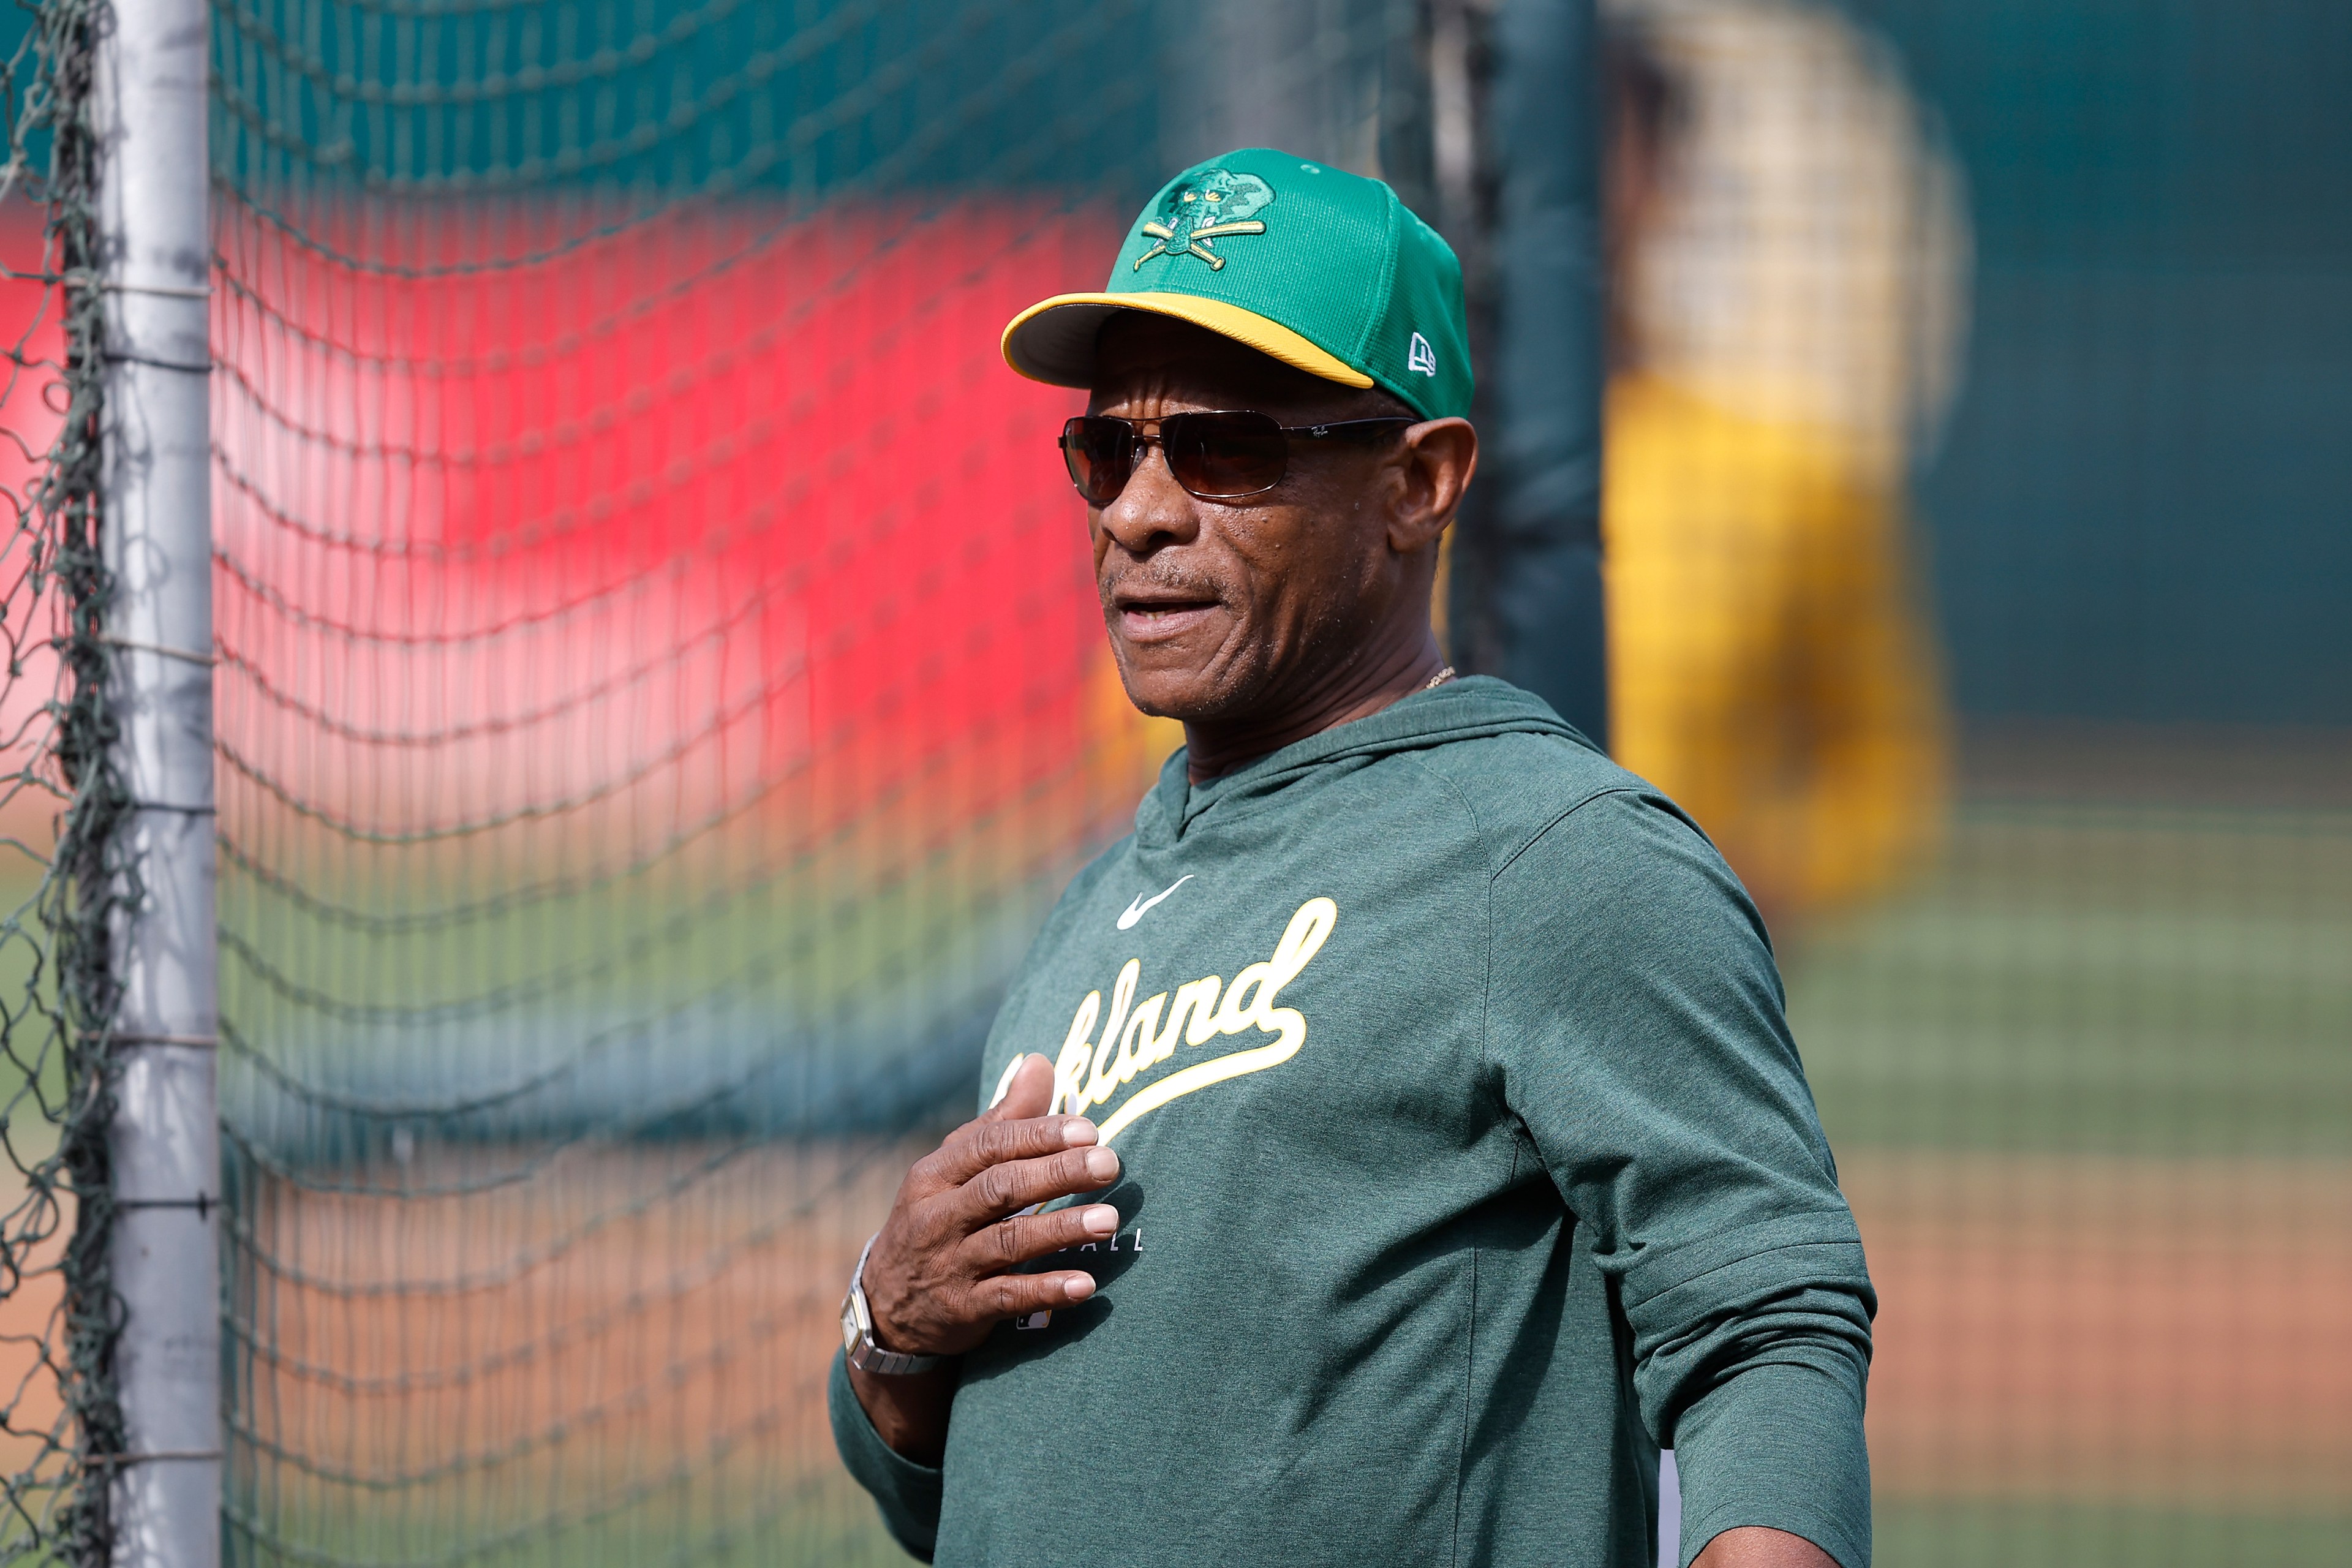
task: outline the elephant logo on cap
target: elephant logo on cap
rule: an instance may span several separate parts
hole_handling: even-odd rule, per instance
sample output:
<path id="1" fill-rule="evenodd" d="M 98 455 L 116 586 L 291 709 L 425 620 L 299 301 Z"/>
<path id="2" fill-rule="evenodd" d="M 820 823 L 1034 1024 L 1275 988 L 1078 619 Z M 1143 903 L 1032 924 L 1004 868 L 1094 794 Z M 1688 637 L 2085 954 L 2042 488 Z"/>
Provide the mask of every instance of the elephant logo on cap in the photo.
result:
<path id="1" fill-rule="evenodd" d="M 1162 255 L 1189 255 L 1207 262 L 1213 270 L 1221 270 L 1228 259 L 1211 247 L 1213 240 L 1229 236 L 1265 233 L 1267 225 L 1253 216 L 1276 199 L 1272 186 L 1255 175 L 1212 169 L 1172 188 L 1161 200 L 1159 218 L 1142 225 L 1139 231 L 1157 242 L 1133 263 L 1135 271 L 1146 261 Z"/>

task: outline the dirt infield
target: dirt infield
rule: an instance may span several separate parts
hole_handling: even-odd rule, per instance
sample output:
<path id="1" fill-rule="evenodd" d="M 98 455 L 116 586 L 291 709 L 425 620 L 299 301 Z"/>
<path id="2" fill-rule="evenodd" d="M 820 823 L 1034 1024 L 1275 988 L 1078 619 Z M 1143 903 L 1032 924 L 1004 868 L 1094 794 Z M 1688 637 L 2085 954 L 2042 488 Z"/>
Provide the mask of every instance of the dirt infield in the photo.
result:
<path id="1" fill-rule="evenodd" d="M 885 1210 L 909 1152 L 867 1146 L 814 1152 L 770 1147 L 734 1152 L 682 1147 L 643 1154 L 559 1159 L 536 1179 L 458 1198 L 394 1199 L 271 1189 L 252 1215 L 237 1321 L 251 1380 L 237 1412 L 259 1450 L 282 1449 L 289 1472 L 327 1488 L 536 1491 L 553 1472 L 605 1485 L 684 1465 L 797 1472 L 829 1455 L 821 1384 L 840 1292 L 857 1247 Z"/>
<path id="2" fill-rule="evenodd" d="M 236 1327 L 250 1341 L 236 1405 L 246 1441 L 240 1472 L 272 1506 L 325 1514 L 379 1508 L 398 1493 L 449 1517 L 544 1517 L 555 1499 L 667 1481 L 710 1519 L 778 1479 L 829 1471 L 821 1380 L 843 1276 L 912 1151 L 878 1144 L 733 1153 L 689 1148 L 558 1159 L 534 1178 L 456 1200 L 268 1191 L 249 1215 Z M 1844 1163 L 1884 1302 L 1870 1405 L 1877 1484 L 1887 1498 L 2019 1498 L 2244 1504 L 2315 1510 L 2343 1506 L 2352 1466 L 2352 1165 L 1869 1153 Z M 0 1330 L 35 1331 L 47 1302 L 28 1290 L 0 1305 Z M 9 1341 L 11 1383 L 26 1363 L 24 1343 Z"/>
<path id="3" fill-rule="evenodd" d="M 2090 1158 L 1867 1153 L 1842 1163 L 1883 1300 L 1870 1396 L 1874 1479 L 1882 1496 L 2002 1496 L 2181 1505 L 2235 1503 L 2323 1511 L 2352 1503 L 2352 1166 L 2344 1163 L 2170 1162 Z"/>

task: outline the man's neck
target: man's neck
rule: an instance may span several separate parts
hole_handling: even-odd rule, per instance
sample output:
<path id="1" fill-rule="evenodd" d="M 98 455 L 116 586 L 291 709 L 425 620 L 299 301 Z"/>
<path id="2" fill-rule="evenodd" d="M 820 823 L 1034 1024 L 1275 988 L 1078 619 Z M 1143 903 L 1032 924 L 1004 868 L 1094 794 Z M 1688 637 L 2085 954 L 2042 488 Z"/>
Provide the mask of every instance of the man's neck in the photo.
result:
<path id="1" fill-rule="evenodd" d="M 1223 775 L 1308 737 L 1370 715 L 1425 688 L 1445 667 L 1434 637 L 1424 626 L 1417 638 L 1401 639 L 1392 651 L 1339 670 L 1275 710 L 1235 720 L 1185 723 L 1189 780 L 1195 785 Z"/>

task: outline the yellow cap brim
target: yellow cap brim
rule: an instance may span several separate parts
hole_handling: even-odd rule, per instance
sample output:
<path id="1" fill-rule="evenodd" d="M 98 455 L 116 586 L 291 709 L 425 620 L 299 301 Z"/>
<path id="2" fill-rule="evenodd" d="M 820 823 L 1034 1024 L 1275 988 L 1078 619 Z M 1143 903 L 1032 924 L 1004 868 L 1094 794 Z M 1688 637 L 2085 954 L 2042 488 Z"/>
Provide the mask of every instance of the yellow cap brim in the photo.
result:
<path id="1" fill-rule="evenodd" d="M 1353 388 L 1370 388 L 1374 381 L 1290 329 L 1254 312 L 1220 300 L 1172 292 L 1068 293 L 1045 300 L 1017 314 L 1003 332 L 1002 351 L 1007 364 L 1021 376 L 1052 384 L 1088 389 L 1094 382 L 1097 336 L 1102 322 L 1119 310 L 1141 311 L 1184 321 L 1246 345 L 1307 374 Z"/>

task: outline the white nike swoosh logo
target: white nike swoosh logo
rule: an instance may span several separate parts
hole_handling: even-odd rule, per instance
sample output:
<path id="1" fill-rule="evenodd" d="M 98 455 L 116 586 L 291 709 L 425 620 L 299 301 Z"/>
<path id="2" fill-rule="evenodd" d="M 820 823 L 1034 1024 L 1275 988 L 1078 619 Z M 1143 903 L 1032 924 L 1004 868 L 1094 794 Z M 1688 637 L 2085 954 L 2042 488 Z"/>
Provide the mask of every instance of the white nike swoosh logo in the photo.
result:
<path id="1" fill-rule="evenodd" d="M 1192 874 L 1187 874 L 1161 892 L 1147 900 L 1139 897 L 1117 921 L 1117 929 L 1123 931 L 1132 929 L 1146 912 L 1169 897 L 1186 881 L 1192 879 Z"/>

